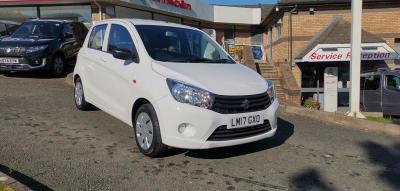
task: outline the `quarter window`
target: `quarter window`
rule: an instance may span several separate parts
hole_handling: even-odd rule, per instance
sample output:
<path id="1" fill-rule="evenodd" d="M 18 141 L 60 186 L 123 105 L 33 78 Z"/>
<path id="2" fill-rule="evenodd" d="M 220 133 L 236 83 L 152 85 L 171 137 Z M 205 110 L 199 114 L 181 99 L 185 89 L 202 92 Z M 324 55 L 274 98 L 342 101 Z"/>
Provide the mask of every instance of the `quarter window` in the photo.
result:
<path id="1" fill-rule="evenodd" d="M 365 83 L 364 90 L 378 90 L 380 87 L 380 76 L 378 75 L 374 75 L 372 76 L 366 77 L 365 79 Z"/>
<path id="2" fill-rule="evenodd" d="M 386 88 L 390 90 L 400 91 L 400 77 L 398 76 L 391 75 L 387 75 L 386 78 Z"/>
<path id="3" fill-rule="evenodd" d="M 109 36 L 107 52 L 111 52 L 116 49 L 128 50 L 129 51 L 133 53 L 134 52 L 136 52 L 136 50 L 132 39 L 130 34 L 126 28 L 120 25 L 114 24 L 112 24 Z"/>
<path id="4" fill-rule="evenodd" d="M 103 45 L 104 41 L 105 34 L 107 26 L 108 25 L 99 25 L 94 27 L 91 33 L 91 35 L 89 39 L 88 47 L 91 48 L 98 50 L 102 50 Z"/>

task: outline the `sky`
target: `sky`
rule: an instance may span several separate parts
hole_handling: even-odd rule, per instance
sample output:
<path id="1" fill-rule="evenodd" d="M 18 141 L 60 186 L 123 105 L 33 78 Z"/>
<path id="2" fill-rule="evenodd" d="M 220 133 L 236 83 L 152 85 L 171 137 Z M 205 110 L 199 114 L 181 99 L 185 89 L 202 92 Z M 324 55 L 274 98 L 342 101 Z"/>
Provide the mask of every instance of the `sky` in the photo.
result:
<path id="1" fill-rule="evenodd" d="M 276 0 L 202 0 L 206 2 L 206 3 L 213 4 L 231 5 L 235 5 L 246 4 L 246 5 L 253 4 L 260 4 L 258 3 L 267 4 L 272 4 L 276 3 Z"/>

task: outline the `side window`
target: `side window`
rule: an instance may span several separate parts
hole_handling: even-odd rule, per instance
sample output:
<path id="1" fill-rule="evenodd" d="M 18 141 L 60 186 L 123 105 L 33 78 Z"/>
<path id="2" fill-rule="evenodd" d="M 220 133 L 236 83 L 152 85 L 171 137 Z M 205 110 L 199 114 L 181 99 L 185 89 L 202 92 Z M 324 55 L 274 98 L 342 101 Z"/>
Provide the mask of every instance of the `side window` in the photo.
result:
<path id="1" fill-rule="evenodd" d="M 74 22 L 72 23 L 71 24 L 72 30 L 74 35 L 74 39 L 75 38 L 77 42 L 82 43 L 85 39 L 87 33 L 87 29 L 82 23 L 78 22 Z"/>
<path id="2" fill-rule="evenodd" d="M 88 47 L 94 49 L 98 50 L 102 50 L 103 45 L 104 41 L 105 34 L 107 26 L 107 25 L 103 24 L 105 25 L 99 25 L 94 27 L 91 33 L 89 38 Z"/>
<path id="3" fill-rule="evenodd" d="M 400 77 L 398 76 L 390 75 L 386 75 L 385 78 L 386 84 L 386 88 L 390 90 L 400 91 Z"/>
<path id="4" fill-rule="evenodd" d="M 63 28 L 63 36 L 67 38 L 68 39 L 73 38 L 74 36 L 74 34 L 72 28 L 70 24 L 65 24 Z"/>
<path id="5" fill-rule="evenodd" d="M 380 87 L 380 75 L 371 75 L 373 76 L 366 77 L 365 81 L 365 85 L 364 90 L 378 90 Z"/>
<path id="6" fill-rule="evenodd" d="M 120 49 L 127 50 L 133 53 L 134 52 L 136 52 L 136 47 L 135 49 L 134 43 L 132 39 L 130 34 L 126 28 L 120 25 L 114 24 L 112 24 L 111 27 L 110 33 L 109 35 L 107 52 L 111 52 L 116 49 Z"/>
<path id="7" fill-rule="evenodd" d="M 5 24 L 0 23 L 0 36 L 6 36 L 7 34 L 7 29 Z"/>

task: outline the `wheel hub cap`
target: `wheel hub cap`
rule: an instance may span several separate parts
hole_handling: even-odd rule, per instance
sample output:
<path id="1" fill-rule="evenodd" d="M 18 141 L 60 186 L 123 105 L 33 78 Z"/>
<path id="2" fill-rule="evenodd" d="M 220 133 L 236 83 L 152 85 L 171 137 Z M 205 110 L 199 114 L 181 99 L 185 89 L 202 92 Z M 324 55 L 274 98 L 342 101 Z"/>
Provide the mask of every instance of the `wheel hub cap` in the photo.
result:
<path id="1" fill-rule="evenodd" d="M 147 113 L 143 112 L 138 115 L 136 123 L 136 136 L 140 147 L 145 150 L 149 149 L 152 143 L 153 139 L 153 125 L 149 115 Z"/>
<path id="2" fill-rule="evenodd" d="M 83 96 L 83 91 L 82 84 L 79 82 L 75 84 L 75 96 L 74 94 L 75 100 L 77 105 L 81 105 L 82 104 Z"/>

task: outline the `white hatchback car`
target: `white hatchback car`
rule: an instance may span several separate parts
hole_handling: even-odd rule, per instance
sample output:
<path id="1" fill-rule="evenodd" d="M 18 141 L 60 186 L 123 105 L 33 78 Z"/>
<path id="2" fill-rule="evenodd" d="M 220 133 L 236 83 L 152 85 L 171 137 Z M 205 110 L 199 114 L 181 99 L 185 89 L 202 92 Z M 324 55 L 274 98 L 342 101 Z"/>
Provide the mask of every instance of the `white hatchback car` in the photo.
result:
<path id="1" fill-rule="evenodd" d="M 133 127 L 138 147 L 143 154 L 154 157 L 166 150 L 167 146 L 190 149 L 203 149 L 236 145 L 257 141 L 274 135 L 277 128 L 277 115 L 278 103 L 272 82 L 265 79 L 252 70 L 234 61 L 227 52 L 205 33 L 198 29 L 182 25 L 156 21 L 125 19 L 113 19 L 96 23 L 90 30 L 84 44 L 79 53 L 74 73 L 74 94 L 76 107 L 81 110 L 89 109 L 93 105 Z"/>

